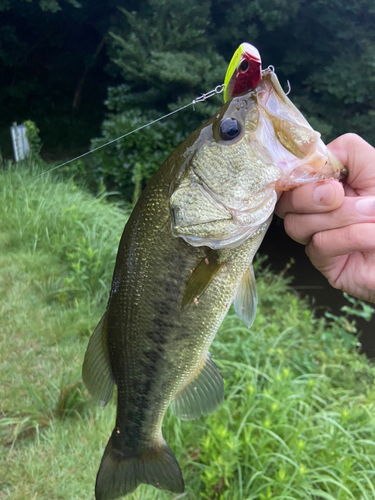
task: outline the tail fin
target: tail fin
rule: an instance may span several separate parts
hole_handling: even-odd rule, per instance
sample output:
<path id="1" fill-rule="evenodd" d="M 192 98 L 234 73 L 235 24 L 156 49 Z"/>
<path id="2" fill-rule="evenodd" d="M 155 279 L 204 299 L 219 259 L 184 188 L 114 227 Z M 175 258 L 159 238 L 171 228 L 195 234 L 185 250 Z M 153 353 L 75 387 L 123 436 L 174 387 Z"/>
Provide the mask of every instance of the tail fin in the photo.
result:
<path id="1" fill-rule="evenodd" d="M 113 500 L 132 492 L 142 483 L 153 485 L 157 488 L 168 490 L 175 493 L 182 493 L 184 490 L 184 483 L 181 471 L 177 461 L 171 450 L 165 442 L 160 446 L 143 451 L 139 456 L 132 453 L 127 454 L 115 449 L 114 444 L 114 434 L 112 434 L 105 450 L 97 476 L 95 490 L 96 500 Z"/>

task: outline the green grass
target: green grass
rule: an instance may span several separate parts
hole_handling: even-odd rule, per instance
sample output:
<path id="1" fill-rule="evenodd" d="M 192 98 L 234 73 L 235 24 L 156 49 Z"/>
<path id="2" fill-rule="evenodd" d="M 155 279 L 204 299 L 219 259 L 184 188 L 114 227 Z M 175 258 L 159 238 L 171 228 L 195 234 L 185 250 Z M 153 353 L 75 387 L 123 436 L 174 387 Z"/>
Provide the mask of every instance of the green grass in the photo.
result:
<path id="1" fill-rule="evenodd" d="M 356 338 L 348 333 L 354 327 L 344 318 L 316 319 L 307 304 L 296 295 L 282 276 L 275 276 L 266 269 L 258 273 L 259 309 L 254 325 L 250 331 L 231 312 L 222 325 L 212 348 L 214 359 L 225 379 L 226 397 L 223 407 L 208 417 L 192 422 L 181 422 L 168 413 L 164 423 L 164 435 L 180 463 L 186 483 L 186 495 L 178 496 L 143 486 L 130 496 L 128 500 L 197 499 L 240 500 L 371 500 L 375 499 L 375 369 L 365 357 L 358 354 Z M 117 247 L 128 214 L 103 199 L 96 199 L 80 190 L 72 183 L 58 182 L 48 175 L 38 177 L 30 170 L 10 168 L 1 173 L 0 214 L 0 435 L 0 499 L 77 500 L 92 499 L 96 474 L 102 453 L 113 426 L 115 407 L 113 401 L 103 410 L 92 405 L 80 379 L 81 364 L 90 333 L 104 310 Z"/>

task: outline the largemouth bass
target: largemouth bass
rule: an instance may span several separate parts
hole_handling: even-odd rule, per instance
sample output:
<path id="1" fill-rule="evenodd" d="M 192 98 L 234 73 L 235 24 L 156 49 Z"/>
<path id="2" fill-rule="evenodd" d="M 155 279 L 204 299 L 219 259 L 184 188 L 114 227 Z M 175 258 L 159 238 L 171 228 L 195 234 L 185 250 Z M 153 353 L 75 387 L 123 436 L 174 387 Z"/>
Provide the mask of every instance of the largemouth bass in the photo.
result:
<path id="1" fill-rule="evenodd" d="M 253 258 L 269 226 L 280 190 L 289 189 L 301 183 L 339 176 L 342 166 L 327 149 L 320 138 L 286 96 L 272 71 L 264 71 L 256 89 L 230 100 L 207 122 L 182 143 L 162 165 L 143 192 L 126 225 L 120 242 L 107 309 L 90 340 L 83 365 L 83 379 L 91 394 L 103 405 L 110 400 L 115 383 L 117 387 L 117 413 L 115 427 L 103 455 L 96 482 L 96 500 L 110 500 L 132 492 L 141 482 L 179 494 L 185 488 L 180 468 L 161 431 L 164 414 L 170 404 L 175 415 L 183 419 L 194 419 L 213 412 L 223 401 L 223 380 L 208 353 L 212 341 L 232 302 L 240 318 L 250 327 L 254 319 L 257 302 L 256 284 L 252 267 Z"/>

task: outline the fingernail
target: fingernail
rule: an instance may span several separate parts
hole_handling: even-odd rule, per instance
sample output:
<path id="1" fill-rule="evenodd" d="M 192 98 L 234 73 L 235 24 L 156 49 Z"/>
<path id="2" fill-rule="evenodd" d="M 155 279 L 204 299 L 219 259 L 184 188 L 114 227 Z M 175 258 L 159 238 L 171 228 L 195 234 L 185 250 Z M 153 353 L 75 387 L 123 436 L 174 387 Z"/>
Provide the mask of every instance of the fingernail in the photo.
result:
<path id="1" fill-rule="evenodd" d="M 334 187 L 330 184 L 324 184 L 322 185 L 318 185 L 314 190 L 313 195 L 313 199 L 316 204 L 319 205 L 327 206 L 332 204 L 335 198 L 336 194 Z"/>
<path id="2" fill-rule="evenodd" d="M 375 198 L 371 197 L 367 198 L 363 198 L 359 199 L 356 203 L 356 208 L 358 213 L 362 215 L 373 216 L 375 215 Z"/>

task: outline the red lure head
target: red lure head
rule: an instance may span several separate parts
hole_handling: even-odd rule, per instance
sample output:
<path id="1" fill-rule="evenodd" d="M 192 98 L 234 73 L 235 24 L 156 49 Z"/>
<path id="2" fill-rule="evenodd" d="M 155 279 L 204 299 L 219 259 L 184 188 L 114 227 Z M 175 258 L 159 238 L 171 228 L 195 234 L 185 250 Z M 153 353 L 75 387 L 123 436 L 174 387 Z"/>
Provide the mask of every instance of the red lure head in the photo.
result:
<path id="1" fill-rule="evenodd" d="M 253 45 L 246 43 L 242 43 L 235 53 L 229 65 L 225 79 L 224 102 L 255 87 L 261 82 L 261 60 L 259 52 Z"/>

